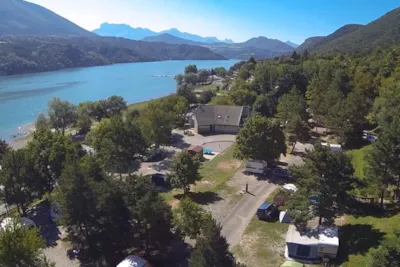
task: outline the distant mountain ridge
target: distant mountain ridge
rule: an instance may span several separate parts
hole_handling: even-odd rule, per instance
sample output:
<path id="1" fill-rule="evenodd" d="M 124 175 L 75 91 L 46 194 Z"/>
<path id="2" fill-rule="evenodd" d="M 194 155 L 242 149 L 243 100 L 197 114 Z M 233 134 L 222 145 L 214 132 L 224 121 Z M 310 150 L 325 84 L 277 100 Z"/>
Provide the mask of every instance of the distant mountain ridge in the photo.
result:
<path id="1" fill-rule="evenodd" d="M 168 33 L 164 33 L 162 34 L 143 38 L 142 40 L 148 42 L 161 42 L 175 44 L 182 44 L 203 46 L 208 48 L 212 51 L 221 55 L 227 58 L 234 59 L 241 59 L 246 60 L 252 57 L 259 59 L 270 58 L 275 56 L 279 56 L 283 54 L 294 50 L 294 48 L 278 40 L 270 39 L 263 37 L 253 38 L 247 41 L 248 42 L 230 44 L 218 42 L 219 43 L 210 43 L 198 42 L 182 38 L 177 37 Z"/>
<path id="2" fill-rule="evenodd" d="M 285 43 L 294 48 L 297 48 L 299 45 L 292 42 L 288 40 L 288 41 L 285 42 Z"/>
<path id="3" fill-rule="evenodd" d="M 378 47 L 385 48 L 400 44 L 400 8 L 396 8 L 377 19 L 365 25 L 351 24 L 345 25 L 326 37 L 315 37 L 309 38 L 301 45 L 296 49 L 300 51 L 306 49 L 313 52 L 320 53 L 344 52 L 348 53 L 363 52 Z"/>
<path id="4" fill-rule="evenodd" d="M 96 66 L 120 63 L 153 61 L 168 60 L 221 60 L 227 59 L 205 47 L 187 45 L 180 45 L 160 43 L 153 43 L 131 40 L 123 38 L 111 37 L 61 37 L 49 36 L 45 37 L 19 36 L 0 36 L 1 49 L 0 58 L 0 75 L 9 75 L 56 70 L 67 68 Z"/>
<path id="5" fill-rule="evenodd" d="M 163 33 L 155 36 L 149 36 L 142 39 L 141 38 L 142 41 L 151 42 L 162 42 L 172 44 L 180 44 L 195 45 L 199 45 L 201 46 L 206 44 L 202 42 L 198 42 L 182 38 L 180 38 L 168 33 Z"/>
<path id="6" fill-rule="evenodd" d="M 10 34 L 15 35 L 39 35 L 78 36 L 95 36 L 94 33 L 89 32 L 68 20 L 41 6 L 21 0 L 0 0 L 0 35 L 6 35 Z"/>
<path id="7" fill-rule="evenodd" d="M 324 45 L 336 39 L 340 38 L 349 34 L 365 26 L 358 24 L 348 24 L 343 26 L 331 34 L 327 36 L 323 37 L 313 37 L 309 38 L 301 45 L 296 49 L 298 50 L 312 50 L 316 48 Z"/>
<path id="8" fill-rule="evenodd" d="M 102 36 L 111 36 L 122 37 L 135 40 L 140 40 L 144 38 L 149 37 L 155 36 L 166 33 L 174 36 L 179 38 L 186 39 L 192 41 L 206 43 L 219 43 L 224 42 L 229 43 L 233 43 L 233 41 L 228 39 L 220 40 L 215 37 L 204 37 L 190 33 L 182 32 L 175 28 L 158 32 L 153 31 L 149 29 L 143 28 L 135 28 L 125 24 L 114 24 L 105 22 L 97 29 L 92 32 Z"/>
<path id="9" fill-rule="evenodd" d="M 252 47 L 262 49 L 266 49 L 271 51 L 284 53 L 285 52 L 293 51 L 295 49 L 294 48 L 287 44 L 279 40 L 275 39 L 271 39 L 261 36 L 260 37 L 252 38 L 245 42 L 236 44 L 245 47 Z"/>

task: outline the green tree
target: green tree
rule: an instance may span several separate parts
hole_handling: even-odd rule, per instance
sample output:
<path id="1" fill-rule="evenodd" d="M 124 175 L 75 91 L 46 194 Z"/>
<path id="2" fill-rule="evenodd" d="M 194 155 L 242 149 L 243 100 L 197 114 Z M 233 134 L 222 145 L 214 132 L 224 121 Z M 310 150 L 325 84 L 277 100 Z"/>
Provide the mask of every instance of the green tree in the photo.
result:
<path id="1" fill-rule="evenodd" d="M 92 125 L 92 121 L 89 115 L 78 115 L 78 117 L 76 125 L 78 128 L 80 133 L 83 134 L 87 134 L 90 130 Z"/>
<path id="2" fill-rule="evenodd" d="M 192 65 L 188 65 L 185 67 L 184 74 L 194 73 L 195 75 L 198 71 L 197 66 L 193 64 L 194 65 L 190 64 Z"/>
<path id="3" fill-rule="evenodd" d="M 193 85 L 194 86 L 199 82 L 198 75 L 194 73 L 188 73 L 183 76 L 183 82 L 187 84 Z"/>
<path id="4" fill-rule="evenodd" d="M 171 168 L 171 173 L 168 177 L 169 181 L 174 188 L 179 188 L 183 189 L 185 196 L 190 190 L 190 185 L 201 179 L 199 172 L 200 164 L 200 158 L 190 155 L 187 150 L 183 150 L 178 154 L 174 157 L 173 162 Z"/>
<path id="5" fill-rule="evenodd" d="M 292 175 L 298 180 L 301 192 L 306 196 L 313 194 L 317 196 L 317 200 L 314 206 L 315 215 L 319 217 L 319 224 L 324 218 L 326 223 L 332 223 L 337 213 L 343 212 L 343 206 L 345 205 L 347 197 L 347 192 L 353 189 L 354 179 L 354 170 L 351 163 L 351 159 L 347 155 L 340 151 L 332 151 L 328 148 L 324 147 L 320 145 L 316 145 L 313 151 L 309 151 L 304 165 L 300 166 L 296 166 L 291 168 Z"/>
<path id="6" fill-rule="evenodd" d="M 250 70 L 246 70 L 248 69 L 242 67 L 239 71 L 237 75 L 237 77 L 243 80 L 245 80 L 249 79 L 251 75 L 249 71 Z"/>
<path id="7" fill-rule="evenodd" d="M 141 111 L 141 115 L 139 119 L 143 133 L 146 138 L 150 144 L 154 144 L 154 150 L 157 151 L 160 145 L 165 145 L 169 143 L 169 138 L 171 134 L 176 118 L 176 113 L 172 110 L 165 110 L 163 106 L 157 101 L 149 103 L 145 109 Z"/>
<path id="8" fill-rule="evenodd" d="M 233 102 L 231 98 L 230 97 L 222 96 L 216 95 L 218 96 L 214 96 L 209 103 L 209 104 L 216 105 L 233 105 Z"/>
<path id="9" fill-rule="evenodd" d="M 296 87 L 293 87 L 288 94 L 285 94 L 279 99 L 277 109 L 277 116 L 284 124 L 290 120 L 293 116 L 299 117 L 301 120 L 306 122 L 308 119 L 307 105 L 304 97 Z"/>
<path id="10" fill-rule="evenodd" d="M 197 204 L 188 198 L 184 198 L 179 202 L 179 207 L 174 210 L 174 223 L 178 228 L 184 235 L 193 239 L 197 238 L 201 234 L 201 230 L 205 221 L 209 219 L 209 215 Z"/>
<path id="11" fill-rule="evenodd" d="M 101 159 L 106 170 L 118 173 L 122 176 L 122 173 L 134 171 L 138 167 L 135 163 L 140 155 L 143 155 L 147 146 L 146 142 L 139 127 L 134 119 L 130 118 L 124 119 L 120 116 L 114 116 L 109 119 L 104 119 L 98 124 L 96 128 L 92 130 L 88 138 L 93 147 L 97 150 L 97 154 Z"/>
<path id="12" fill-rule="evenodd" d="M 32 141 L 28 143 L 26 150 L 27 157 L 26 158 L 27 162 L 32 167 L 30 171 L 35 178 L 35 184 L 37 191 L 41 194 L 52 191 L 57 181 L 60 176 L 66 162 L 68 160 L 76 156 L 80 148 L 80 144 L 73 144 L 69 138 L 58 133 L 53 133 L 47 128 L 41 128 L 34 132 Z"/>
<path id="13" fill-rule="evenodd" d="M 5 140 L 1 139 L 0 140 L 0 166 L 2 162 L 2 160 L 4 156 L 10 149 L 9 145 L 8 144 Z"/>
<path id="14" fill-rule="evenodd" d="M 114 180 L 99 172 L 100 164 L 93 159 L 88 159 L 81 162 L 75 160 L 66 166 L 61 176 L 57 194 L 58 201 L 60 204 L 62 212 L 62 221 L 67 226 L 67 230 L 70 238 L 73 243 L 84 247 L 88 256 L 95 262 L 105 261 L 107 266 L 114 265 L 118 262 L 123 255 L 123 252 L 128 248 L 130 243 L 131 229 L 129 212 L 124 201 L 122 192 Z"/>
<path id="15" fill-rule="evenodd" d="M 233 90 L 229 92 L 229 97 L 235 105 L 244 106 L 252 106 L 255 101 L 257 97 L 257 95 L 255 92 L 248 90 Z"/>
<path id="16" fill-rule="evenodd" d="M 309 200 L 307 196 L 308 195 L 303 193 L 305 192 L 297 191 L 294 195 L 290 197 L 286 205 L 287 205 L 288 211 L 287 211 L 289 216 L 293 219 L 293 223 L 300 232 L 305 230 L 307 227 L 307 223 L 312 217 L 310 213 L 310 209 Z"/>
<path id="17" fill-rule="evenodd" d="M 365 169 L 369 183 L 374 186 L 379 193 L 381 208 L 383 208 L 383 204 L 384 198 L 391 184 L 395 184 L 397 181 L 397 188 L 400 188 L 400 180 L 399 176 L 400 172 L 398 166 L 400 151 L 400 118 L 396 117 L 390 125 L 386 125 L 376 142 L 372 145 L 372 149 L 366 156 L 367 163 Z"/>
<path id="18" fill-rule="evenodd" d="M 202 230 L 202 235 L 198 237 L 189 262 L 189 267 L 206 267 L 210 266 L 215 267 L 231 267 L 236 266 L 232 255 L 229 251 L 229 246 L 225 238 L 221 234 L 221 226 L 216 223 L 214 219 L 208 219 L 204 224 Z"/>
<path id="19" fill-rule="evenodd" d="M 106 99 L 106 108 L 107 116 L 110 117 L 121 114 L 122 111 L 126 109 L 127 109 L 127 105 L 123 97 L 114 95 Z"/>
<path id="20" fill-rule="evenodd" d="M 22 226 L 22 222 L 15 218 L 10 225 L 0 231 L 0 266 L 9 267 L 23 267 L 27 266 L 34 267 L 55 267 L 54 263 L 49 262 L 42 254 L 42 250 L 45 246 L 44 242 L 38 235 L 35 229 L 28 228 Z"/>
<path id="21" fill-rule="evenodd" d="M 64 101 L 58 98 L 54 98 L 48 102 L 48 113 L 52 127 L 56 129 L 57 131 L 61 131 L 64 136 L 66 128 L 67 128 L 75 123 L 77 118 L 77 107 L 72 104 L 66 101 Z"/>
<path id="22" fill-rule="evenodd" d="M 310 132 L 310 128 L 307 123 L 300 118 L 300 116 L 294 115 L 290 118 L 285 125 L 284 131 L 288 136 L 288 141 L 292 143 L 292 149 L 291 153 L 293 153 L 295 149 L 296 142 L 305 142 L 309 140 L 310 140 L 311 136 Z"/>
<path id="23" fill-rule="evenodd" d="M 196 96 L 194 93 L 194 88 L 192 85 L 185 83 L 183 83 L 178 86 L 176 91 L 177 95 L 184 97 L 189 103 L 195 103 L 196 101 Z"/>
<path id="24" fill-rule="evenodd" d="M 199 83 L 200 81 L 203 85 L 206 81 L 207 82 L 208 77 L 210 76 L 210 72 L 208 70 L 204 69 L 203 69 L 199 71 L 197 75 L 198 75 Z"/>
<path id="25" fill-rule="evenodd" d="M 175 76 L 174 79 L 175 79 L 178 86 L 182 84 L 184 79 L 183 80 L 183 75 L 181 74 L 179 74 Z"/>
<path id="26" fill-rule="evenodd" d="M 46 116 L 42 113 L 40 113 L 37 118 L 35 123 L 35 127 L 36 129 L 45 128 L 49 128 L 50 126 L 50 124 L 48 118 L 46 118 Z"/>
<path id="27" fill-rule="evenodd" d="M 282 154 L 286 153 L 285 137 L 278 122 L 272 119 L 256 114 L 247 121 L 237 136 L 234 154 L 236 158 L 243 159 L 251 159 L 264 160 L 272 164 Z"/>
<path id="28" fill-rule="evenodd" d="M 159 252 L 165 250 L 173 238 L 172 227 L 172 213 L 171 208 L 164 200 L 159 193 L 150 182 L 148 178 L 144 177 L 128 177 L 122 184 L 124 192 L 124 197 L 131 214 L 131 218 L 135 233 L 138 234 L 138 239 L 142 248 L 144 248 L 147 253 L 150 253 L 152 249 Z"/>
<path id="29" fill-rule="evenodd" d="M 272 117 L 276 114 L 277 110 L 277 104 L 275 99 L 272 95 L 266 94 L 260 94 L 256 99 L 253 105 L 253 111 L 267 117 Z"/>
<path id="30" fill-rule="evenodd" d="M 215 68 L 214 70 L 217 76 L 224 77 L 227 75 L 227 72 L 225 68 L 223 67 L 217 67 L 219 68 Z"/>
<path id="31" fill-rule="evenodd" d="M 400 231 L 397 230 L 383 241 L 379 247 L 370 252 L 366 259 L 366 267 L 400 267 Z"/>
<path id="32" fill-rule="evenodd" d="M 18 211 L 21 215 L 25 215 L 29 203 L 33 200 L 36 195 L 34 184 L 34 178 L 31 172 L 29 167 L 26 163 L 26 153 L 25 149 L 21 149 L 16 151 L 12 150 L 9 151 L 4 155 L 2 169 L 0 173 L 0 184 L 4 187 L 3 189 L 4 199 L 7 204 L 12 205 L 16 205 Z"/>

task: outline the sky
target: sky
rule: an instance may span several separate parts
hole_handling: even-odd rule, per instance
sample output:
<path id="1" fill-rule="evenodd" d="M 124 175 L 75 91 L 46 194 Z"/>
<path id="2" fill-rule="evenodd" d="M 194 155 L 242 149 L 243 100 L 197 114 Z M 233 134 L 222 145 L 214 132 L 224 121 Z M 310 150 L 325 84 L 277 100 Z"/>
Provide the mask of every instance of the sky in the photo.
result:
<path id="1" fill-rule="evenodd" d="M 27 0 L 43 6 L 55 12 L 88 30 L 93 30 L 99 27 L 102 22 L 129 24 L 133 27 L 147 28 L 156 31 L 160 31 L 172 28 L 176 28 L 182 31 L 205 36 L 215 36 L 220 39 L 228 38 L 236 42 L 245 41 L 253 37 L 264 36 L 285 41 L 289 40 L 299 44 L 309 37 L 327 35 L 344 25 L 349 23 L 366 24 L 378 18 L 389 11 L 400 6 L 400 0 Z"/>

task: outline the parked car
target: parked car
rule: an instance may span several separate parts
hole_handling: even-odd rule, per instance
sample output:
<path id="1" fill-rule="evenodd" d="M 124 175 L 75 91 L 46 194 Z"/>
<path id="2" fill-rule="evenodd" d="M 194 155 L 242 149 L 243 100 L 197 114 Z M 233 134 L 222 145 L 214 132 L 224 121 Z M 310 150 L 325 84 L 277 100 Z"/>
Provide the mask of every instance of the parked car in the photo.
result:
<path id="1" fill-rule="evenodd" d="M 277 167 L 272 170 L 272 175 L 275 177 L 283 178 L 288 179 L 289 179 L 289 180 L 293 178 L 288 170 L 280 168 L 281 167 Z"/>
<path id="2" fill-rule="evenodd" d="M 315 194 L 311 194 L 313 195 L 309 195 L 308 200 L 309 198 L 309 203 L 312 205 L 317 205 L 318 203 L 319 195 Z"/>
<path id="3" fill-rule="evenodd" d="M 152 175 L 151 176 L 151 181 L 154 186 L 163 188 L 167 188 L 169 187 L 169 183 L 168 183 L 165 175 L 161 173 L 157 173 Z"/>
<path id="4" fill-rule="evenodd" d="M 269 220 L 273 219 L 277 217 L 279 212 L 277 205 L 275 203 L 265 202 L 258 208 L 258 209 L 256 214 L 259 220 Z"/>

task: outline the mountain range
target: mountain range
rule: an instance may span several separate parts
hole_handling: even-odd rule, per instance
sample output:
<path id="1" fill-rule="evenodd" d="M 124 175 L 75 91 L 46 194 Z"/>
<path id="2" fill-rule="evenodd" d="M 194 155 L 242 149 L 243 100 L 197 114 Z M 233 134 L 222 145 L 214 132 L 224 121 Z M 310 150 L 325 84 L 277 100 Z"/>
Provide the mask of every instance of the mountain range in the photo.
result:
<path id="1" fill-rule="evenodd" d="M 220 40 L 215 37 L 203 37 L 173 29 L 166 30 L 158 33 L 145 28 L 133 28 L 128 25 L 103 23 L 99 29 L 92 32 L 87 31 L 72 22 L 41 6 L 21 0 L 0 0 L 0 75 L 4 75 L 53 70 L 74 67 L 82 67 L 127 62 L 152 61 L 174 59 L 219 59 L 230 58 L 246 60 L 250 57 L 261 58 L 268 58 L 291 54 L 293 50 L 301 52 L 306 50 L 312 53 L 352 53 L 367 52 L 375 47 L 385 48 L 400 44 L 400 8 L 395 9 L 366 25 L 352 24 L 345 25 L 327 36 L 317 36 L 308 38 L 299 46 L 289 41 L 285 42 L 260 36 L 241 43 L 235 43 L 231 40 Z M 98 35 L 110 35 L 114 37 L 103 37 Z"/>
<path id="2" fill-rule="evenodd" d="M 160 32 L 156 32 L 149 29 L 139 27 L 135 28 L 125 24 L 113 24 L 105 22 L 106 23 L 101 24 L 99 28 L 92 32 L 102 36 L 113 36 L 126 38 L 134 40 L 140 40 L 144 38 L 149 37 L 156 36 L 164 34 L 169 34 L 174 36 L 180 38 L 196 42 L 205 43 L 221 43 L 219 42 L 228 43 L 233 43 L 233 41 L 228 39 L 220 40 L 215 37 L 202 37 L 198 35 L 193 34 L 179 31 L 178 29 L 174 28 L 166 30 Z"/>
<path id="3" fill-rule="evenodd" d="M 80 27 L 49 10 L 41 6 L 20 0 L 0 0 L 0 75 L 7 75 L 56 70 L 75 67 L 84 67 L 120 63 L 166 60 L 182 60 L 191 59 L 203 60 L 214 59 L 226 59 L 205 47 L 183 44 L 152 43 L 113 37 L 101 37 Z"/>

